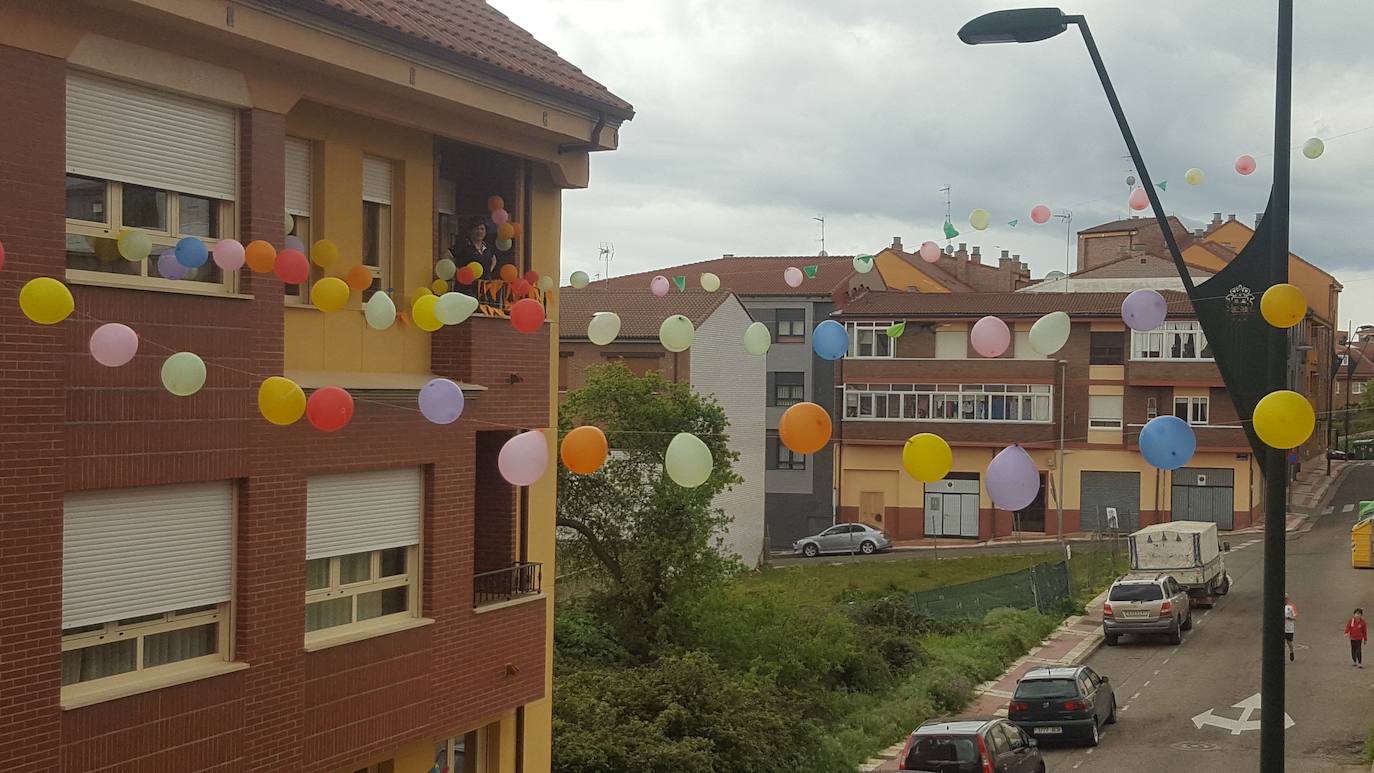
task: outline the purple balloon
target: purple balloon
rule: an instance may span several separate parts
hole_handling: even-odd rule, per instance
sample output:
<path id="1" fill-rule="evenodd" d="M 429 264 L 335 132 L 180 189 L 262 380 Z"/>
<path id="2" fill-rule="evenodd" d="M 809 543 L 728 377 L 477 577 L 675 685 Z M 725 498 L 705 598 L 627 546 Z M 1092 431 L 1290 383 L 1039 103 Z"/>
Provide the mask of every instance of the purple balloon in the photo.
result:
<path id="1" fill-rule="evenodd" d="M 137 351 L 139 340 L 136 332 L 124 324 L 116 323 L 106 323 L 97 328 L 90 337 L 89 348 L 93 357 L 98 363 L 107 367 L 120 367 L 131 361 Z"/>
<path id="2" fill-rule="evenodd" d="M 1034 462 L 1026 451 L 1018 445 L 1012 445 L 999 452 L 988 465 L 986 476 L 986 487 L 990 498 L 995 506 L 1006 510 L 1015 511 L 1023 509 L 1034 501 L 1039 491 L 1041 483 L 1039 473 Z"/>
<path id="3" fill-rule="evenodd" d="M 431 422 L 444 425 L 454 423 L 461 415 L 464 408 L 464 399 L 460 386 L 449 379 L 436 378 L 429 381 L 419 392 L 418 400 L 420 412 Z"/>
<path id="4" fill-rule="evenodd" d="M 168 249 L 159 256 L 157 264 L 159 273 L 163 278 L 174 280 L 183 279 L 188 271 L 188 267 L 182 264 L 177 258 L 174 249 Z"/>
<path id="5" fill-rule="evenodd" d="M 302 240 L 296 236 L 292 235 L 287 235 L 284 240 L 284 247 L 287 249 L 293 249 L 307 255 L 309 254 Z"/>
<path id="6" fill-rule="evenodd" d="M 1160 293 L 1152 289 L 1140 289 L 1130 293 L 1123 302 L 1121 309 L 1122 319 L 1131 329 L 1142 332 L 1156 329 L 1163 323 L 1167 315 L 1167 302 Z"/>

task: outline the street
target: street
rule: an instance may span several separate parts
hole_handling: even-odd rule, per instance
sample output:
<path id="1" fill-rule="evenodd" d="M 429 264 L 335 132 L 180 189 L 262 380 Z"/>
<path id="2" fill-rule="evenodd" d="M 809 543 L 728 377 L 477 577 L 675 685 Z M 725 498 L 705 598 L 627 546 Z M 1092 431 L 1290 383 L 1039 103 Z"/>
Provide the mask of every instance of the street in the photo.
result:
<path id="1" fill-rule="evenodd" d="M 1195 628 L 1177 648 L 1162 641 L 1124 637 L 1120 646 L 1100 648 L 1086 663 L 1111 679 L 1117 695 L 1119 722 L 1106 728 L 1098 748 L 1045 749 L 1048 770 L 1112 773 L 1153 773 L 1197 769 L 1209 771 L 1255 771 L 1258 767 L 1260 654 L 1261 534 L 1235 539 L 1225 561 L 1233 580 L 1232 592 L 1212 609 L 1195 611 Z M 1350 568 L 1349 529 L 1354 517 L 1343 506 L 1374 495 L 1374 465 L 1361 465 L 1349 473 L 1330 501 L 1335 511 L 1320 518 L 1309 533 L 1288 535 L 1288 588 L 1299 611 L 1296 638 L 1296 660 L 1288 665 L 1287 712 L 1294 724 L 1286 733 L 1286 770 L 1298 773 L 1369 770 L 1358 763 L 1365 736 L 1374 720 L 1374 663 L 1361 671 L 1351 667 L 1343 625 L 1355 607 L 1374 608 L 1374 571 Z"/>

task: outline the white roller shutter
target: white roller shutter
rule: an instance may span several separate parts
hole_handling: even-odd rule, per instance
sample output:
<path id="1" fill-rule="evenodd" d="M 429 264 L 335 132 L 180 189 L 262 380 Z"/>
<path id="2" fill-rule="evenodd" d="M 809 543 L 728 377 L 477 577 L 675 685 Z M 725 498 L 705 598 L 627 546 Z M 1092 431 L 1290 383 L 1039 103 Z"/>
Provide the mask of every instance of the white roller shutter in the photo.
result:
<path id="1" fill-rule="evenodd" d="M 364 155 L 362 165 L 362 194 L 363 200 L 376 203 L 390 205 L 392 201 L 393 181 L 393 163 L 388 160 Z"/>
<path id="2" fill-rule="evenodd" d="M 307 533 L 306 558 L 313 559 L 418 544 L 422 517 L 421 492 L 421 473 L 419 468 L 396 469 L 318 476 L 309 478 L 307 492 Z"/>
<path id="3" fill-rule="evenodd" d="M 69 493 L 65 499 L 63 542 L 63 629 L 228 601 L 231 597 L 233 498 L 231 481 Z"/>
<path id="4" fill-rule="evenodd" d="M 968 330 L 936 330 L 936 359 L 967 359 Z"/>
<path id="5" fill-rule="evenodd" d="M 236 199 L 237 122 L 235 109 L 79 72 L 69 72 L 67 79 L 66 106 L 66 169 L 70 173 L 228 200 Z"/>
<path id="6" fill-rule="evenodd" d="M 285 185 L 285 207 L 288 212 L 309 217 L 312 212 L 312 145 L 308 140 L 286 137 L 284 161 Z"/>

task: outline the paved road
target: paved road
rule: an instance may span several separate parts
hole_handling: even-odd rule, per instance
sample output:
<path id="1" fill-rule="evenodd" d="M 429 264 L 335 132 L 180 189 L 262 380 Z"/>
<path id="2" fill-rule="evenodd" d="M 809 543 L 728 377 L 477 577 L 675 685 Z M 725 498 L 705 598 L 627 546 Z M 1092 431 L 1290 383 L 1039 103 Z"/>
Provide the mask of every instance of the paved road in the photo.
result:
<path id="1" fill-rule="evenodd" d="M 1063 552 L 1063 547 L 1055 540 L 1039 540 L 1021 543 L 1011 542 L 990 544 L 962 542 L 955 542 L 935 548 L 900 548 L 867 556 L 860 554 L 830 554 L 812 558 L 799 557 L 789 553 L 774 553 L 768 563 L 772 566 L 783 566 L 825 563 L 878 562 L 992 555 L 1015 555 Z M 1087 547 L 1108 543 L 1089 540 L 1070 540 L 1076 549 L 1081 544 Z"/>
<path id="2" fill-rule="evenodd" d="M 1258 769 L 1259 732 L 1233 733 L 1210 725 L 1197 729 L 1191 718 L 1209 709 L 1226 718 L 1238 718 L 1243 709 L 1233 707 L 1259 691 L 1260 623 L 1258 616 L 1262 577 L 1262 545 L 1258 534 L 1234 540 L 1226 563 L 1234 581 L 1232 593 L 1211 610 L 1196 612 L 1195 628 L 1178 648 L 1161 641 L 1124 638 L 1118 648 L 1103 647 L 1087 662 L 1111 678 L 1118 696 L 1120 722 L 1107 729 L 1097 749 L 1046 749 L 1050 773 L 1157 773 L 1164 771 L 1252 772 Z M 1289 536 L 1288 547 L 1288 588 L 1299 610 L 1296 659 L 1287 669 L 1288 713 L 1296 724 L 1287 731 L 1285 768 L 1291 773 L 1369 770 L 1356 764 L 1364 738 L 1374 720 L 1374 662 L 1362 670 L 1351 668 L 1342 626 L 1356 605 L 1374 612 L 1374 571 L 1352 569 L 1349 564 L 1349 514 L 1342 514 L 1343 505 L 1374 496 L 1374 465 L 1362 465 L 1347 476 L 1333 498 L 1334 513 L 1319 519 L 1309 533 Z"/>

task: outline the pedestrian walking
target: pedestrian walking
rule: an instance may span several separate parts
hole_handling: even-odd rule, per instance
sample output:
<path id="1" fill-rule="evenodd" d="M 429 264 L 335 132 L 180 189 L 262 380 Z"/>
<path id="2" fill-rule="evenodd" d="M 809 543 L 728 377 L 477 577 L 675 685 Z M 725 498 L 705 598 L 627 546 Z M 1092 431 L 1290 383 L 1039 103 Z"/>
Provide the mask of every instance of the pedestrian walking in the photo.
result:
<path id="1" fill-rule="evenodd" d="M 1352 617 L 1347 623 L 1345 630 L 1345 634 L 1350 641 L 1352 666 L 1363 668 L 1362 659 L 1362 651 L 1364 642 L 1368 640 L 1368 632 L 1367 623 L 1364 617 L 1362 608 L 1356 608 Z"/>
<path id="2" fill-rule="evenodd" d="M 1284 608 L 1284 628 L 1286 644 L 1288 651 L 1290 663 L 1295 659 L 1294 642 L 1297 612 L 1296 607 L 1293 603 L 1289 595 L 1285 593 Z"/>

